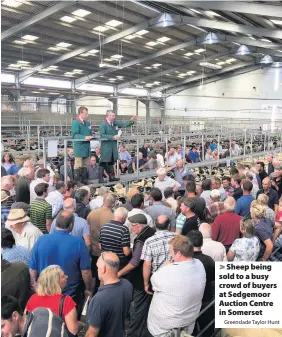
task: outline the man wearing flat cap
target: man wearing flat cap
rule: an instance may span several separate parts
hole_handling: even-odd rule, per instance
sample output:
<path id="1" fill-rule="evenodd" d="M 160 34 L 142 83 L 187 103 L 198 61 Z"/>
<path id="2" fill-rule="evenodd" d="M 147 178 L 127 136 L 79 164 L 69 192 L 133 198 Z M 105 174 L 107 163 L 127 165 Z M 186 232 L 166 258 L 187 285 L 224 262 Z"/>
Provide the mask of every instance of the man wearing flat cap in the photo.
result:
<path id="1" fill-rule="evenodd" d="M 141 255 L 144 243 L 147 239 L 155 234 L 155 229 L 148 226 L 146 216 L 142 214 L 136 214 L 127 218 L 131 224 L 133 232 L 137 235 L 134 241 L 133 246 L 132 258 L 126 266 L 118 272 L 118 276 L 120 277 L 128 273 L 128 278 L 132 284 L 134 289 L 133 298 L 134 305 L 131 310 L 130 316 L 131 320 L 127 335 L 128 337 L 139 336 L 145 336 L 149 335 L 147 328 L 147 317 L 152 297 L 152 296 L 145 292 L 144 288 L 143 269 L 144 260 L 141 260 Z"/>

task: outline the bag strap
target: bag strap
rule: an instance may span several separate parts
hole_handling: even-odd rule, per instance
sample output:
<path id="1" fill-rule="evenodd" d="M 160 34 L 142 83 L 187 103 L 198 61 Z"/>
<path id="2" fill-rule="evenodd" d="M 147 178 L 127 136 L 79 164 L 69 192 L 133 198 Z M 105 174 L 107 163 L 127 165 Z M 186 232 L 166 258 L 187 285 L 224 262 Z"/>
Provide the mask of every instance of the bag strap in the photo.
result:
<path id="1" fill-rule="evenodd" d="M 66 295 L 62 295 L 61 300 L 60 298 L 59 309 L 59 316 L 64 320 L 63 316 L 63 312 L 64 302 Z"/>

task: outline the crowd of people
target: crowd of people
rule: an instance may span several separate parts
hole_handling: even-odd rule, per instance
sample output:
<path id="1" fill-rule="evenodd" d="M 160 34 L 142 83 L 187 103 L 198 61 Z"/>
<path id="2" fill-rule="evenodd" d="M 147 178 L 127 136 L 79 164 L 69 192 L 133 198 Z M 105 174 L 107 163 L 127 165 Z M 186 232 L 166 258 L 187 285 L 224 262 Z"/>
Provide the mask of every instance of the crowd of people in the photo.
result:
<path id="1" fill-rule="evenodd" d="M 223 177 L 213 176 L 200 182 L 195 180 L 195 173 L 187 164 L 186 151 L 180 146 L 176 149 L 172 147 L 164 157 L 144 144 L 139 153 L 139 169 L 156 170 L 156 178 L 151 189 L 142 193 L 138 187 L 130 187 L 123 203 L 109 188 L 102 186 L 96 189 L 80 183 L 99 178 L 101 170 L 97 164 L 101 155 L 98 147 L 90 158 L 84 180 L 75 181 L 73 150 L 69 148 L 67 162 L 67 184 L 63 182 L 64 168 L 60 170 L 60 178 L 48 164 L 27 159 L 18 168 L 10 154 L 4 154 L 2 162 L 1 216 L 2 238 L 1 242 L 2 314 L 1 332 L 3 336 L 26 335 L 29 328 L 29 336 L 42 336 L 37 332 L 52 329 L 52 336 L 75 336 L 85 330 L 85 337 L 99 337 L 125 336 L 125 330 L 128 337 L 154 336 L 158 337 L 173 336 L 175 329 L 180 328 L 191 334 L 199 332 L 214 319 L 214 297 L 215 261 L 282 261 L 282 164 L 272 155 L 267 156 L 267 170 L 264 161 L 260 161 L 251 166 L 240 164 L 230 167 L 229 174 Z M 120 148 L 121 169 L 136 170 L 136 157 L 132 158 L 122 144 Z M 202 337 L 211 337 L 214 331 L 214 323 L 202 333 Z M 193 161 L 197 161 L 194 146 L 191 150 Z M 103 175 L 114 174 L 103 166 Z M 84 327 L 81 318 L 86 315 Z M 47 325 L 52 315 L 51 327 Z M 86 312 L 84 307 L 87 300 L 88 306 Z M 205 312 L 199 316 L 200 312 L 206 308 Z"/>

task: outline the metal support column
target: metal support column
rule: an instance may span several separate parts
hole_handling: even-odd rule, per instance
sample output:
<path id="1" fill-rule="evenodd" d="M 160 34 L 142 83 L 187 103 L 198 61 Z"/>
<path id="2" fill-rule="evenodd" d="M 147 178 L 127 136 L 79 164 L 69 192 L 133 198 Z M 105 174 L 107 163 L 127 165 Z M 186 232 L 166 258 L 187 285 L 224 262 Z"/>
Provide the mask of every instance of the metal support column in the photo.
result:
<path id="1" fill-rule="evenodd" d="M 251 132 L 251 146 L 250 144 L 251 148 L 251 155 L 253 152 L 253 135 Z"/>
<path id="2" fill-rule="evenodd" d="M 17 90 L 15 94 L 15 105 L 16 113 L 19 118 L 21 117 L 21 104 L 20 99 L 21 95 L 20 94 L 20 90 Z M 16 88 L 19 89 L 20 87 L 19 79 L 19 75 L 17 75 L 19 74 L 15 75 L 15 80 Z"/>
<path id="3" fill-rule="evenodd" d="M 70 97 L 70 99 L 71 99 L 69 103 L 70 103 L 70 108 L 71 114 L 74 118 L 75 117 L 77 112 L 75 111 L 77 110 L 76 107 L 76 97 L 73 93 Z M 75 80 L 72 80 L 71 88 L 72 92 L 75 92 Z"/>
<path id="4" fill-rule="evenodd" d="M 244 142 L 244 153 L 243 151 L 245 157 L 246 152 L 246 148 L 247 138 L 247 133 L 245 129 Z"/>
<path id="5" fill-rule="evenodd" d="M 137 177 L 139 180 L 139 139 L 137 136 L 137 142 L 136 146 L 137 144 L 136 159 L 136 163 Z"/>
<path id="6" fill-rule="evenodd" d="M 146 135 L 148 134 L 151 126 L 150 110 L 150 108 L 149 101 L 148 101 L 145 103 L 146 107 Z"/>
<path id="7" fill-rule="evenodd" d="M 65 138 L 64 143 L 64 181 L 66 185 L 67 183 L 67 142 L 68 142 Z"/>
<path id="8" fill-rule="evenodd" d="M 202 133 L 202 160 L 203 162 L 205 158 L 204 157 L 204 136 Z"/>

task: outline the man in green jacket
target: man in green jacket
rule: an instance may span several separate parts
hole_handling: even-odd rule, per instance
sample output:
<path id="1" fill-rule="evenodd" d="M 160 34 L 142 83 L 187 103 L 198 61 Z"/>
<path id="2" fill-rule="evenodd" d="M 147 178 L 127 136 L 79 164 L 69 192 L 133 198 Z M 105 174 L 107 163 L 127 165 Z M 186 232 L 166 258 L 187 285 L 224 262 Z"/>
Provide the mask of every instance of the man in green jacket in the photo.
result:
<path id="1" fill-rule="evenodd" d="M 74 152 L 75 161 L 74 166 L 74 180 L 82 183 L 87 185 L 87 175 L 88 177 L 87 167 L 89 159 L 91 152 L 90 145 L 90 141 L 93 137 L 90 123 L 87 121 L 88 117 L 88 110 L 85 106 L 81 106 L 78 110 L 78 118 L 72 122 L 72 126 L 71 130 L 73 139 L 80 139 L 84 141 L 76 141 L 73 146 Z"/>
<path id="2" fill-rule="evenodd" d="M 113 165 L 118 159 L 118 151 L 117 142 L 120 138 L 119 132 L 119 128 L 129 127 L 134 124 L 134 121 L 136 121 L 136 116 L 133 116 L 130 121 L 125 122 L 117 121 L 115 119 L 115 112 L 112 110 L 107 110 L 105 120 L 101 122 L 99 126 L 99 130 L 101 141 L 101 157 L 99 162 L 101 169 L 99 180 L 100 183 L 103 183 L 103 174 L 104 168 L 109 176 L 109 181 L 118 181 L 119 179 L 114 177 L 114 170 Z"/>

